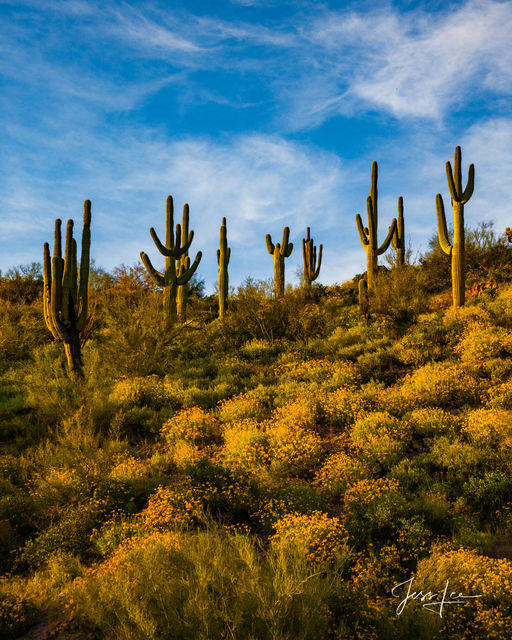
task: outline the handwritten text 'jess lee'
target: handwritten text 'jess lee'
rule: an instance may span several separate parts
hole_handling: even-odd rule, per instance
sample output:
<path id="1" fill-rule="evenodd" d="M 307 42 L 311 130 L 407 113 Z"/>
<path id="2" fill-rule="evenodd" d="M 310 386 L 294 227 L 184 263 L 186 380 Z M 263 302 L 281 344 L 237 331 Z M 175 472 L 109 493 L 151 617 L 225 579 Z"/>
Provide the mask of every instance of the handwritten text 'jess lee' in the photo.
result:
<path id="1" fill-rule="evenodd" d="M 396 609 L 397 615 L 401 615 L 409 601 L 418 601 L 423 603 L 421 607 L 439 615 L 442 619 L 444 605 L 451 604 L 464 604 L 469 599 L 482 597 L 479 595 L 463 595 L 462 593 L 452 592 L 448 593 L 449 580 L 446 581 L 445 587 L 443 592 L 421 591 L 412 591 L 412 585 L 415 577 L 411 578 L 394 586 L 391 590 L 393 597 L 398 598 L 403 597 Z M 403 587 L 402 593 L 399 593 L 401 587 Z"/>

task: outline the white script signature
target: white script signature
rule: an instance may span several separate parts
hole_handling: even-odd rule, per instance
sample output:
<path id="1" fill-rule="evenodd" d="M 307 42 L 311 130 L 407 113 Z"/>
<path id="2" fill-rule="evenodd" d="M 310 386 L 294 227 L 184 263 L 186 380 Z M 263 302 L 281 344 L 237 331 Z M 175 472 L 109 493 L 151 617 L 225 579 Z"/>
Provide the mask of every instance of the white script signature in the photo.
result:
<path id="1" fill-rule="evenodd" d="M 396 613 L 400 616 L 408 602 L 412 600 L 422 602 L 422 607 L 432 612 L 437 614 L 442 618 L 444 604 L 464 604 L 469 599 L 483 597 L 480 595 L 464 595 L 455 591 L 448 593 L 449 580 L 447 580 L 443 592 L 421 591 L 412 591 L 412 585 L 415 577 L 411 578 L 394 586 L 391 590 L 391 594 L 396 598 L 404 597 L 397 606 Z M 403 587 L 402 593 L 399 593 L 400 587 Z"/>

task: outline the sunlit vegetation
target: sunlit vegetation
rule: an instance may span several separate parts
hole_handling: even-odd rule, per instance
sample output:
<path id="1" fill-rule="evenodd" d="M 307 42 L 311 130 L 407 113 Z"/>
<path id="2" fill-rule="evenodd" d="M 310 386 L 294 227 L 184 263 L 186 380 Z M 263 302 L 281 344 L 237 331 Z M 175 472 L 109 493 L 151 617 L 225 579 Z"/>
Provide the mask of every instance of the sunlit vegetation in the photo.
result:
<path id="1" fill-rule="evenodd" d="M 409 639 L 511 638 L 512 614 L 512 247 L 487 225 L 466 233 L 466 306 L 453 309 L 449 260 L 435 243 L 419 265 L 403 264 L 378 272 L 368 294 L 368 319 L 358 310 L 358 276 L 342 285 L 287 288 L 272 296 L 272 283 L 248 281 L 228 298 L 220 321 L 216 296 L 204 296 L 197 280 L 189 282 L 186 323 L 165 322 L 161 291 L 155 291 L 141 265 L 106 273 L 91 267 L 90 300 L 94 323 L 82 350 L 84 378 L 79 384 L 68 375 L 64 351 L 44 326 L 42 276 L 38 265 L 12 270 L 0 279 L 0 637 L 7 639 L 48 637 L 128 640 L 163 639 Z M 400 616 L 391 588 L 415 575 L 416 590 L 442 592 L 448 579 L 451 590 L 482 597 L 446 607 L 441 617 L 410 601 Z"/>

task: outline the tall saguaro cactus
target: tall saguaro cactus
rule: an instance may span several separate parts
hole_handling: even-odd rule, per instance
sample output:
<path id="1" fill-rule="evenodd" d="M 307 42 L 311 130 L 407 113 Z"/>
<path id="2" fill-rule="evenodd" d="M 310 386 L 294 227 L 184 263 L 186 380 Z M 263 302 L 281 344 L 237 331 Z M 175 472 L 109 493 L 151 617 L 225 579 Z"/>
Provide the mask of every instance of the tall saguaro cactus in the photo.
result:
<path id="1" fill-rule="evenodd" d="M 317 249 L 314 244 L 314 240 L 310 236 L 310 227 L 307 227 L 307 231 L 306 238 L 302 238 L 304 270 L 304 282 L 306 287 L 310 288 L 313 281 L 318 278 L 321 265 L 323 244 L 319 244 L 318 259 L 317 261 Z"/>
<path id="2" fill-rule="evenodd" d="M 443 200 L 441 194 L 436 194 L 436 201 L 438 236 L 441 248 L 447 255 L 451 255 L 452 295 L 454 309 L 464 305 L 465 300 L 465 245 L 464 222 L 464 204 L 468 202 L 474 190 L 474 165 L 470 164 L 468 171 L 468 180 L 464 191 L 462 187 L 461 160 L 461 149 L 459 145 L 455 149 L 453 171 L 449 160 L 446 164 L 446 170 L 448 185 L 451 197 L 454 220 L 454 226 L 453 243 L 450 243 L 447 229 L 446 218 Z"/>
<path id="3" fill-rule="evenodd" d="M 177 224 L 174 233 L 173 206 L 173 198 L 168 195 L 166 210 L 166 236 L 165 245 L 161 243 L 153 227 L 150 228 L 150 233 L 155 244 L 160 253 L 165 257 L 163 273 L 158 272 L 152 265 L 145 251 L 140 253 L 143 264 L 155 283 L 163 288 L 163 299 L 164 315 L 168 324 L 174 323 L 176 319 L 176 301 L 177 287 L 188 282 L 196 270 L 203 253 L 199 251 L 192 266 L 188 258 L 177 270 L 176 265 L 178 260 L 188 251 L 194 236 L 193 230 L 189 233 L 186 241 L 182 244 L 181 227 Z"/>
<path id="4" fill-rule="evenodd" d="M 397 262 L 398 266 L 403 266 L 405 262 L 405 242 L 404 223 L 403 202 L 403 198 L 401 195 L 398 199 L 398 217 L 395 232 L 391 240 L 391 244 L 396 253 Z"/>
<path id="5" fill-rule="evenodd" d="M 274 282 L 275 296 L 276 298 L 284 296 L 285 280 L 285 258 L 289 257 L 293 249 L 293 243 L 289 243 L 289 229 L 286 225 L 283 230 L 282 243 L 274 245 L 272 242 L 270 234 L 266 234 L 266 244 L 268 252 L 274 257 Z"/>
<path id="6" fill-rule="evenodd" d="M 43 275 L 44 279 L 43 302 L 43 311 L 46 324 L 55 339 L 63 343 L 69 372 L 72 378 L 78 379 L 84 377 L 81 350 L 88 322 L 88 288 L 90 253 L 90 244 L 91 202 L 87 199 L 84 203 L 84 209 L 80 267 L 78 271 L 76 241 L 73 237 L 73 219 L 67 221 L 64 258 L 62 258 L 61 219 L 55 219 L 54 249 L 53 258 L 50 258 L 49 244 L 44 242 L 43 257 Z"/>
<path id="7" fill-rule="evenodd" d="M 367 286 L 369 291 L 373 288 L 378 266 L 378 256 L 385 252 L 388 248 L 395 232 L 396 224 L 396 219 L 394 218 L 389 228 L 388 233 L 380 248 L 377 241 L 378 223 L 378 198 L 377 187 L 378 169 L 377 162 L 374 161 L 372 165 L 371 178 L 371 189 L 367 201 L 368 226 L 364 228 L 360 214 L 356 214 L 356 222 L 362 246 L 367 255 Z"/>
<path id="8" fill-rule="evenodd" d="M 177 306 L 177 315 L 180 322 L 186 322 L 186 309 L 189 287 L 187 281 L 183 284 L 179 284 L 177 288 L 177 298 L 176 302 Z M 189 234 L 189 205 L 185 204 L 183 208 L 181 232 L 181 241 L 182 247 L 186 245 Z M 190 267 L 190 261 L 188 257 L 188 250 L 176 260 L 177 264 L 176 265 L 178 277 Z"/>
<path id="9" fill-rule="evenodd" d="M 228 288 L 229 284 L 228 277 L 228 266 L 230 258 L 231 250 L 227 245 L 227 231 L 226 218 L 223 217 L 220 229 L 220 245 L 217 251 L 217 261 L 219 266 L 218 273 L 218 289 L 219 311 L 219 318 L 223 319 L 224 317 L 228 294 Z"/>

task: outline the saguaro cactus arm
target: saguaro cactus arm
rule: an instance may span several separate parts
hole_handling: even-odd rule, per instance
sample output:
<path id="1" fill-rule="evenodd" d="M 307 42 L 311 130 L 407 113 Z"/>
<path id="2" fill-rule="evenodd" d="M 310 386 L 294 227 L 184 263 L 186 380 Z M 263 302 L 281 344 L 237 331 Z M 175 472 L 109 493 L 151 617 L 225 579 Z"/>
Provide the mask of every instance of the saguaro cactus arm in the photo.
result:
<path id="1" fill-rule="evenodd" d="M 356 215 L 356 223 L 360 238 L 362 244 L 364 248 L 369 245 L 369 241 L 368 237 L 369 231 L 367 227 L 363 227 L 362 217 L 358 212 Z"/>
<path id="2" fill-rule="evenodd" d="M 202 252 L 199 250 L 192 265 L 190 265 L 190 259 L 188 256 L 183 264 L 180 267 L 179 272 L 176 279 L 176 283 L 181 286 L 187 283 L 195 272 L 198 266 L 202 256 Z"/>
<path id="3" fill-rule="evenodd" d="M 279 248 L 281 254 L 285 257 L 289 257 L 293 249 L 293 243 L 289 243 L 289 234 L 290 232 L 289 227 L 285 226 L 283 230 L 283 234 L 281 246 L 278 243 L 277 247 Z"/>
<path id="4" fill-rule="evenodd" d="M 446 217 L 443 200 L 441 194 L 436 194 L 436 201 L 437 221 L 438 237 L 441 248 L 446 254 L 451 255 L 453 246 L 450 242 L 447 228 Z"/>
<path id="5" fill-rule="evenodd" d="M 51 260 L 49 245 L 45 243 L 43 249 L 43 275 L 44 279 L 43 296 L 43 311 L 46 325 L 56 340 L 63 341 L 70 374 L 74 377 L 83 377 L 83 367 L 80 348 L 84 337 L 83 331 L 88 323 L 88 291 L 90 236 L 91 205 L 87 199 L 84 203 L 84 223 L 83 227 L 80 272 L 80 281 L 78 281 L 77 244 L 73 236 L 73 220 L 67 220 L 64 259 L 62 258 L 61 219 L 55 220 L 54 245 L 54 254 Z"/>
<path id="6" fill-rule="evenodd" d="M 270 234 L 266 234 L 265 238 L 266 242 L 266 246 L 269 254 L 272 255 L 274 254 L 275 246 L 272 242 Z"/>
<path id="7" fill-rule="evenodd" d="M 146 269 L 150 275 L 157 286 L 164 287 L 166 284 L 165 276 L 154 268 L 148 256 L 145 252 L 141 251 L 140 253 L 141 259 Z"/>
<path id="8" fill-rule="evenodd" d="M 309 286 L 318 276 L 320 271 L 322 256 L 323 245 L 319 245 L 318 258 L 317 262 L 317 249 L 314 244 L 314 240 L 310 237 L 310 227 L 307 228 L 306 238 L 302 239 L 304 270 L 305 279 Z"/>
<path id="9" fill-rule="evenodd" d="M 381 245 L 377 250 L 377 255 L 381 255 L 388 249 L 396 231 L 396 223 L 397 225 L 396 219 L 394 219 L 389 227 L 387 236 Z"/>
<path id="10" fill-rule="evenodd" d="M 403 265 L 405 261 L 405 244 L 404 221 L 403 198 L 401 195 L 398 199 L 398 216 L 396 222 L 396 226 L 395 233 L 391 241 L 391 245 L 396 252 L 398 264 Z"/>
<path id="11" fill-rule="evenodd" d="M 453 201 L 464 204 L 469 200 L 473 193 L 474 187 L 474 165 L 470 163 L 468 171 L 468 179 L 466 187 L 464 191 L 462 189 L 461 162 L 461 149 L 458 145 L 455 150 L 454 163 L 454 167 L 452 172 L 451 162 L 447 161 L 445 166 L 449 190 Z"/>

